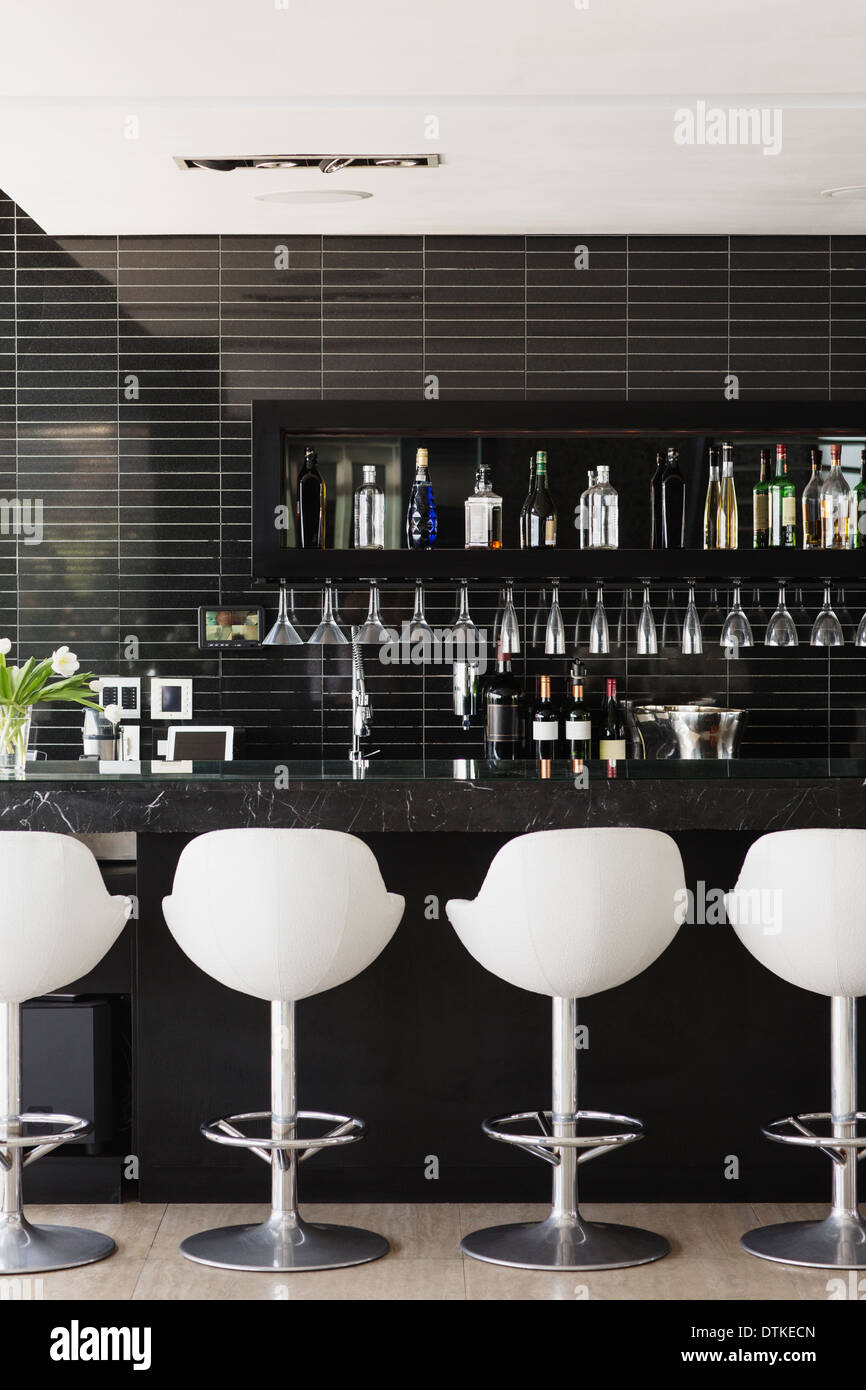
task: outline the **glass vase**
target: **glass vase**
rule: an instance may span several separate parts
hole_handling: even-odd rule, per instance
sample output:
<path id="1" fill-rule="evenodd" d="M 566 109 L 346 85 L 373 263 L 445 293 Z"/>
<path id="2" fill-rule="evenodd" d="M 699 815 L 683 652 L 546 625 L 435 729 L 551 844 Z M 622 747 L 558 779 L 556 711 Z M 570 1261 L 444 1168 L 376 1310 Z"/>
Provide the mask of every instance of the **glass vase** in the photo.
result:
<path id="1" fill-rule="evenodd" d="M 31 724 L 32 708 L 13 705 L 1 705 L 0 710 L 0 779 L 23 779 L 26 772 L 27 753 Z"/>

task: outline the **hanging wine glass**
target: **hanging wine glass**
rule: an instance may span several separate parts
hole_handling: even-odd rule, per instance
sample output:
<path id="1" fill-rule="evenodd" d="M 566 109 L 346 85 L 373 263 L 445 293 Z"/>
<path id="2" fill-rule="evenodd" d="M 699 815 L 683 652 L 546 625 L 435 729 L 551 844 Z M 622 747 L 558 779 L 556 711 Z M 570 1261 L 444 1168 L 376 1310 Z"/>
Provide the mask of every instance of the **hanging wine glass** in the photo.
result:
<path id="1" fill-rule="evenodd" d="M 636 643 L 636 650 L 639 655 L 656 655 L 658 650 L 656 626 L 650 602 L 650 584 L 645 581 L 643 589 L 643 602 L 637 626 Z"/>
<path id="2" fill-rule="evenodd" d="M 421 640 L 425 641 L 432 641 L 432 629 L 426 618 L 424 606 L 424 598 L 423 583 L 419 578 L 415 583 L 415 594 L 413 614 L 410 622 L 409 635 L 411 641 Z"/>
<path id="3" fill-rule="evenodd" d="M 690 582 L 688 588 L 688 597 L 682 631 L 682 654 L 687 655 L 701 654 L 703 649 L 701 627 L 695 600 L 694 583 Z"/>
<path id="4" fill-rule="evenodd" d="M 843 634 L 844 639 L 847 641 L 851 639 L 851 635 L 854 629 L 854 625 L 853 620 L 847 608 L 845 589 L 841 586 L 837 588 L 835 605 L 835 609 Z"/>
<path id="5" fill-rule="evenodd" d="M 813 624 L 810 640 L 811 646 L 832 647 L 844 645 L 844 636 L 838 617 L 831 607 L 830 594 L 830 583 L 825 583 L 823 604 Z"/>
<path id="6" fill-rule="evenodd" d="M 477 626 L 471 617 L 469 609 L 469 588 L 468 581 L 462 580 L 459 586 L 458 611 L 454 626 L 455 632 L 462 632 L 464 636 L 470 632 L 477 632 Z"/>
<path id="7" fill-rule="evenodd" d="M 321 621 L 308 640 L 310 645 L 348 645 L 348 639 L 336 620 L 333 605 L 333 589 L 332 582 L 329 578 L 325 583 L 323 591 L 323 604 Z"/>
<path id="8" fill-rule="evenodd" d="M 379 643 L 390 639 L 391 633 L 382 620 L 380 609 L 380 602 L 378 581 L 374 579 L 370 581 L 368 612 L 365 620 L 357 632 L 357 641 L 361 643 Z"/>
<path id="9" fill-rule="evenodd" d="M 520 653 L 520 636 L 518 619 L 513 597 L 513 581 L 507 580 L 505 602 L 499 636 L 500 647 L 503 657 L 516 655 Z"/>
<path id="10" fill-rule="evenodd" d="M 682 628 L 677 610 L 674 589 L 670 587 L 667 593 L 666 605 L 662 616 L 662 648 L 672 650 L 682 650 Z"/>
<path id="11" fill-rule="evenodd" d="M 866 647 L 866 612 L 864 612 L 857 629 L 855 640 L 855 644 L 859 647 Z"/>
<path id="12" fill-rule="evenodd" d="M 292 621 L 289 610 L 288 594 L 286 581 L 281 579 L 280 588 L 278 614 L 275 622 L 262 641 L 262 646 L 291 646 L 303 644 L 305 640 Z"/>
<path id="13" fill-rule="evenodd" d="M 778 595 L 777 605 L 769 621 L 764 639 L 765 645 L 780 647 L 790 647 L 798 645 L 798 637 L 796 625 L 793 618 L 786 605 L 786 587 L 784 582 L 780 581 Z"/>
<path id="14" fill-rule="evenodd" d="M 725 619 L 720 636 L 720 646 L 724 648 L 732 648 L 749 647 L 754 645 L 751 626 L 741 603 L 741 586 L 738 580 L 733 585 L 733 601 L 731 609 Z"/>
<path id="15" fill-rule="evenodd" d="M 553 580 L 552 585 L 552 599 L 546 626 L 544 651 L 548 655 L 564 655 L 566 650 L 565 631 L 563 618 L 559 600 L 559 580 Z"/>
<path id="16" fill-rule="evenodd" d="M 494 619 L 493 630 L 493 646 L 495 651 L 498 643 L 505 603 L 505 590 L 501 588 L 498 592 L 497 607 Z"/>
<path id="17" fill-rule="evenodd" d="M 589 643 L 589 649 L 592 654 L 607 654 L 610 650 L 608 621 L 604 605 L 603 592 L 603 585 L 600 581 L 597 586 L 597 599 L 590 626 Z"/>
<path id="18" fill-rule="evenodd" d="M 584 628 L 588 628 L 590 616 L 588 589 L 584 587 L 581 594 L 575 620 L 574 639 L 574 650 L 578 650 L 582 644 Z"/>
<path id="19" fill-rule="evenodd" d="M 546 588 L 542 587 L 539 591 L 538 600 L 533 618 L 531 644 L 533 648 L 542 648 L 545 644 L 549 612 Z"/>

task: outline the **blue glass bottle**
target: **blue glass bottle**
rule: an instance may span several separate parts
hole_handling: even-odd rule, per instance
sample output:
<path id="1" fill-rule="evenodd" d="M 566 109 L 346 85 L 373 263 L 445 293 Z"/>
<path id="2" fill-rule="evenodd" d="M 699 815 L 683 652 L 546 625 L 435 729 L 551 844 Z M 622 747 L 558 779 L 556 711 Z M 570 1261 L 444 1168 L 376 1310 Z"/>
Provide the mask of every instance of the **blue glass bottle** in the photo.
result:
<path id="1" fill-rule="evenodd" d="M 416 474 L 411 493 L 406 522 L 407 546 L 413 549 L 426 549 L 435 547 L 438 531 L 438 522 L 436 506 L 428 469 L 428 452 L 426 448 L 418 448 L 416 454 Z"/>

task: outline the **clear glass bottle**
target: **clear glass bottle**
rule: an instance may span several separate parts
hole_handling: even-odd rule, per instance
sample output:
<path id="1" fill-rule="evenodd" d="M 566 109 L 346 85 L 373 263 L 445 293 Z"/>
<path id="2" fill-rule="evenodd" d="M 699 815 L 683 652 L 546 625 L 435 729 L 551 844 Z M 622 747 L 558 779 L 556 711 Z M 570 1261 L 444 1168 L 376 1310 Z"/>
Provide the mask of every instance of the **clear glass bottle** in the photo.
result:
<path id="1" fill-rule="evenodd" d="M 609 467 L 601 464 L 597 470 L 596 484 L 589 490 L 588 499 L 589 544 L 592 549 L 618 549 L 618 494 L 609 480 Z"/>
<path id="2" fill-rule="evenodd" d="M 850 549 L 851 490 L 842 472 L 841 462 L 842 446 L 834 443 L 830 448 L 830 470 L 820 492 L 823 545 L 825 549 Z"/>
<path id="3" fill-rule="evenodd" d="M 476 472 L 474 493 L 465 500 L 465 548 L 502 549 L 502 498 L 493 492 L 489 465 L 479 464 Z"/>
<path id="4" fill-rule="evenodd" d="M 708 550 L 715 550 L 719 548 L 719 509 L 721 493 L 719 466 L 719 450 L 712 446 L 709 451 L 709 477 L 705 502 L 703 528 L 703 549 Z"/>
<path id="5" fill-rule="evenodd" d="M 718 548 L 722 550 L 736 550 L 738 546 L 738 507 L 733 469 L 734 465 L 732 444 L 725 442 L 722 446 L 722 468 L 718 520 Z"/>
<path id="6" fill-rule="evenodd" d="M 536 453 L 535 464 L 535 483 L 527 514 L 527 547 L 532 548 L 556 547 L 557 538 L 557 510 L 548 486 L 547 473 L 547 452 L 539 449 Z"/>
<path id="7" fill-rule="evenodd" d="M 438 519 L 432 484 L 429 475 L 428 449 L 421 447 L 416 451 L 416 474 L 410 497 L 406 525 L 407 546 L 413 549 L 426 549 L 435 547 L 438 532 Z"/>
<path id="8" fill-rule="evenodd" d="M 770 539 L 770 547 L 796 548 L 796 486 L 787 474 L 787 447 L 780 443 L 776 448 L 776 470 L 769 489 Z"/>
<path id="9" fill-rule="evenodd" d="M 384 522 L 385 494 L 377 485 L 375 465 L 363 465 L 363 481 L 356 491 L 354 501 L 354 545 L 356 549 L 379 550 L 384 549 Z"/>
<path id="10" fill-rule="evenodd" d="M 664 547 L 662 516 L 662 490 L 661 486 L 666 464 L 665 455 L 659 450 L 656 454 L 656 466 L 650 481 L 650 549 L 660 549 Z"/>
<path id="11" fill-rule="evenodd" d="M 770 449 L 762 448 L 760 452 L 760 470 L 759 479 L 753 488 L 753 548 L 761 549 L 770 547 L 770 498 L 772 463 L 772 454 Z"/>
<path id="12" fill-rule="evenodd" d="M 804 489 L 801 500 L 803 531 L 803 545 L 805 549 L 821 549 L 823 544 L 823 532 L 821 512 L 821 492 L 824 480 L 821 464 L 821 451 L 814 448 L 811 451 L 811 475 Z"/>
<path id="13" fill-rule="evenodd" d="M 589 548 L 590 544 L 589 513 L 589 496 L 597 480 L 596 470 L 590 469 L 587 474 L 587 487 L 581 495 L 578 507 L 578 517 L 579 545 L 581 549 Z"/>
<path id="14" fill-rule="evenodd" d="M 851 527 L 851 547 L 857 549 L 866 547 L 866 449 L 862 449 L 860 457 L 860 480 L 853 489 L 852 498 Z"/>

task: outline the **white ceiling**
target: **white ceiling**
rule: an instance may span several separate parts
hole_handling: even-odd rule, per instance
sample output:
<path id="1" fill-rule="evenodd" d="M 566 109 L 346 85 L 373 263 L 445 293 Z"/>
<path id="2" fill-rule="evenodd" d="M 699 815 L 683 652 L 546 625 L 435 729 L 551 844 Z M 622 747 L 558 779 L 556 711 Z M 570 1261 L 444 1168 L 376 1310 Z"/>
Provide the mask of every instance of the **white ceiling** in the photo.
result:
<path id="1" fill-rule="evenodd" d="M 0 186 L 51 234 L 244 233 L 849 233 L 866 231 L 866 203 L 821 199 L 824 187 L 866 183 L 866 4 L 856 0 L 534 0 L 140 0 L 133 6 L 110 0 L 0 0 Z M 343 153 L 440 153 L 439 170 L 350 170 L 326 177 L 317 171 L 180 172 L 172 156 Z M 782 153 L 768 158 L 758 146 L 682 146 L 674 143 L 674 111 L 701 100 L 712 106 L 778 107 L 782 113 Z M 257 200 L 256 194 L 326 188 L 366 191 L 372 198 L 302 207 Z M 438 117 L 439 137 L 426 139 L 425 118 Z M 130 116 L 138 119 L 138 139 L 124 138 Z"/>

